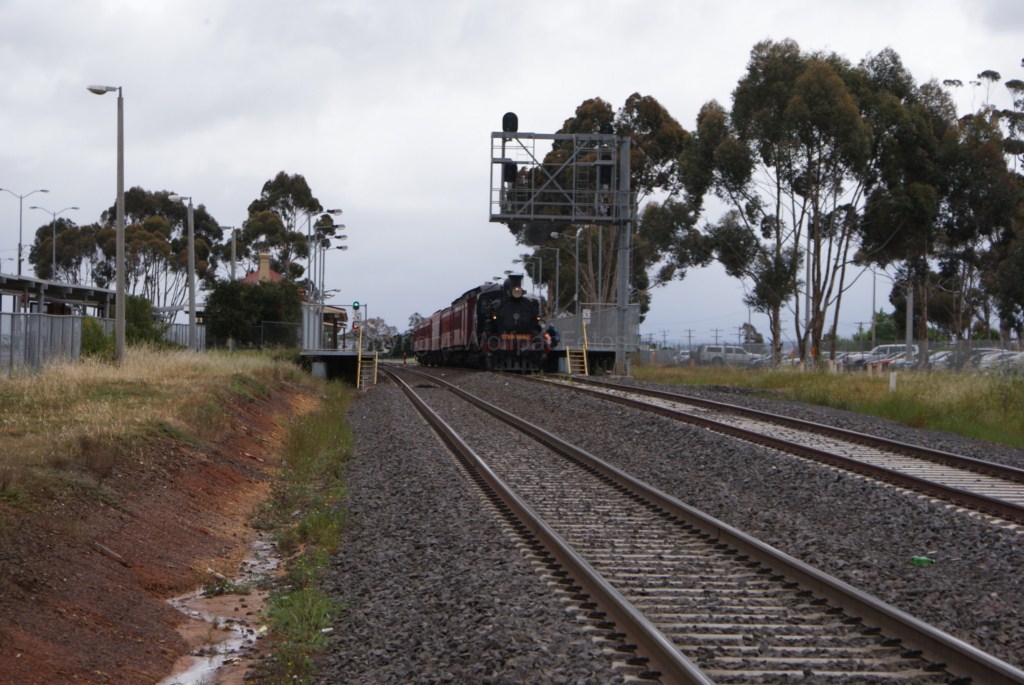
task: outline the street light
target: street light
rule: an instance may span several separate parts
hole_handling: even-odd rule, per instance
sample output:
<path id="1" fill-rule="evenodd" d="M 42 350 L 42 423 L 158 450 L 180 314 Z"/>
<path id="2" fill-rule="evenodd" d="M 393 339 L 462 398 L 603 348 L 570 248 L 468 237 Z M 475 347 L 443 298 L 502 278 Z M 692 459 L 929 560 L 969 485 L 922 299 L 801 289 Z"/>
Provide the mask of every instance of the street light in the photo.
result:
<path id="1" fill-rule="evenodd" d="M 560 271 L 560 248 L 556 247 L 542 246 L 537 249 L 543 249 L 554 250 L 556 253 L 555 286 L 555 297 L 553 303 L 553 314 L 557 316 L 560 293 L 559 275 Z M 552 239 L 557 239 L 562 235 L 557 232 L 551 232 L 550 235 Z"/>
<path id="2" fill-rule="evenodd" d="M 579 240 L 581 231 L 587 226 L 579 226 L 576 232 L 575 239 L 575 250 L 574 254 L 575 268 L 575 313 L 577 317 L 580 315 L 580 306 L 579 293 L 580 287 L 579 283 L 580 279 L 579 248 Z"/>
<path id="3" fill-rule="evenodd" d="M 311 288 L 315 288 L 322 278 L 317 272 L 320 261 L 317 253 L 322 247 L 319 240 L 314 240 L 312 228 L 312 218 L 313 212 L 307 212 L 307 249 L 308 253 L 307 262 L 307 280 Z M 326 214 L 332 216 L 338 216 L 343 214 L 343 209 L 337 208 L 320 210 L 319 214 Z M 344 229 L 344 225 L 333 224 L 333 218 L 331 225 L 322 227 L 325 228 Z"/>
<path id="4" fill-rule="evenodd" d="M 323 294 L 325 286 L 325 281 L 324 276 L 326 268 L 325 261 L 325 256 L 328 249 L 335 249 L 341 251 L 347 251 L 348 247 L 347 245 L 330 246 L 330 239 L 324 241 L 320 254 L 319 277 L 318 292 Z M 336 236 L 336 239 L 343 241 L 347 239 L 347 235 Z M 320 305 L 324 304 L 322 294 L 319 298 Z M 341 224 L 339 228 L 345 228 Z"/>
<path id="5" fill-rule="evenodd" d="M 49 193 L 48 189 L 41 189 L 33 190 L 28 193 L 21 195 L 9 189 L 4 188 L 0 188 L 0 190 L 11 194 L 19 199 L 19 235 L 17 265 L 17 275 L 21 276 L 22 272 L 22 249 L 23 245 L 22 240 L 23 199 L 35 193 Z"/>
<path id="6" fill-rule="evenodd" d="M 57 276 L 56 271 L 56 266 L 57 262 L 56 257 L 56 217 L 65 211 L 74 210 L 79 210 L 80 208 L 76 206 L 67 207 L 58 211 L 54 212 L 40 206 L 33 205 L 29 208 L 44 211 L 51 215 L 52 219 L 51 224 L 51 239 L 52 255 L 51 280 L 56 281 Z"/>
<path id="7" fill-rule="evenodd" d="M 523 255 L 522 258 L 512 260 L 514 264 L 523 264 L 524 270 L 527 270 L 527 262 L 534 261 L 534 272 L 531 278 L 535 292 L 542 293 L 543 283 L 538 282 L 543 274 L 543 262 L 542 257 L 535 255 Z"/>
<path id="8" fill-rule="evenodd" d="M 187 203 L 188 280 L 189 304 L 188 345 L 189 349 L 194 352 L 197 350 L 196 341 L 195 266 L 194 214 L 191 196 L 183 196 L 175 194 L 170 194 L 167 199 L 177 202 Z"/>
<path id="9" fill-rule="evenodd" d="M 124 359 L 125 349 L 125 252 L 124 219 L 124 141 L 123 118 L 123 95 L 121 86 L 90 85 L 86 89 L 95 94 L 102 95 L 109 92 L 117 91 L 117 189 L 116 212 L 116 304 L 115 327 L 115 350 L 117 362 L 122 363 Z"/>

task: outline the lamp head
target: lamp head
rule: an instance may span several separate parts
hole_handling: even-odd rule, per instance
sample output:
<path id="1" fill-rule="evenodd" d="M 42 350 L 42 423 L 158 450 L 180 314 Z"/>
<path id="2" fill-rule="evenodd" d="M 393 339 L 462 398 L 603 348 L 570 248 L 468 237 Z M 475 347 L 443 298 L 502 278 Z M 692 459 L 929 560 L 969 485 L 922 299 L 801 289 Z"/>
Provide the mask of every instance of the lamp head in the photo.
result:
<path id="1" fill-rule="evenodd" d="M 86 86 L 88 91 L 100 95 L 118 90 L 118 87 L 112 86 L 95 85 Z"/>

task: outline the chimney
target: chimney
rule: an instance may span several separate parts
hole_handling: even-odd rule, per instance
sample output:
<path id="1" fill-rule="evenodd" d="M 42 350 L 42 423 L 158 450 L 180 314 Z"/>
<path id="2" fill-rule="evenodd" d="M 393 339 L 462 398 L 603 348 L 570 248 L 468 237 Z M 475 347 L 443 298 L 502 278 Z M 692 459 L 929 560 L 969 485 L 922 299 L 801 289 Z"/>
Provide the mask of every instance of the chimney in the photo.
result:
<path id="1" fill-rule="evenodd" d="M 270 254 L 266 252 L 262 252 L 259 256 L 259 263 L 258 280 L 262 282 L 270 280 Z"/>

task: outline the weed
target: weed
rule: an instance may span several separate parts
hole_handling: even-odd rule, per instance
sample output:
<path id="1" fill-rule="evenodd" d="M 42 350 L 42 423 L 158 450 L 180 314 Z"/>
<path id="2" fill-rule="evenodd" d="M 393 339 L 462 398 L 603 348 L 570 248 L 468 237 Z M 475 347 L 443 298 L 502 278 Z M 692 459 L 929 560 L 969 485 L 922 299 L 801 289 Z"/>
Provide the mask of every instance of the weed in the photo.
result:
<path id="1" fill-rule="evenodd" d="M 20 484 L 13 484 L 7 485 L 0 483 L 0 502 L 21 510 L 27 510 L 31 509 L 31 499 L 26 488 Z"/>
<path id="2" fill-rule="evenodd" d="M 673 384 L 743 387 L 797 401 L 872 415 L 924 429 L 949 432 L 1017 447 L 1024 447 L 1024 379 L 983 374 L 934 372 L 930 373 L 901 372 L 897 376 L 895 392 L 890 390 L 888 375 L 874 376 L 864 373 L 842 373 L 802 372 L 789 369 L 764 371 L 729 367 L 722 368 L 634 367 L 634 376 L 639 380 Z"/>
<path id="3" fill-rule="evenodd" d="M 186 430 L 179 425 L 165 420 L 158 419 L 150 422 L 140 427 L 139 432 L 145 435 L 156 438 L 166 438 L 172 441 L 191 446 L 198 446 L 200 443 L 196 435 Z"/>
<path id="4" fill-rule="evenodd" d="M 76 363 L 49 365 L 38 373 L 0 380 L 0 429 L 5 439 L 0 445 L 0 491 L 9 490 L 3 483 L 19 483 L 26 493 L 0 495 L 15 501 L 42 499 L 45 492 L 62 491 L 60 472 L 80 470 L 101 478 L 109 477 L 138 441 L 167 438 L 195 446 L 203 440 L 216 438 L 222 432 L 225 406 L 236 397 L 247 401 L 269 395 L 270 389 L 286 382 L 301 385 L 312 383 L 297 369 L 265 354 L 213 352 L 201 355 L 164 349 L 131 347 L 123 364 L 113 365 L 93 356 Z"/>
<path id="5" fill-rule="evenodd" d="M 331 625 L 333 616 L 341 611 L 341 603 L 327 596 L 316 587 L 305 587 L 276 592 L 271 595 L 268 612 L 269 617 L 276 633 L 288 642 L 303 644 L 315 650 L 324 644 L 325 636 L 323 630 Z"/>
<path id="6" fill-rule="evenodd" d="M 248 583 L 240 582 L 221 576 L 217 576 L 207 581 L 203 586 L 203 594 L 208 597 L 228 595 L 249 595 L 251 592 L 251 587 Z"/>
<path id="7" fill-rule="evenodd" d="M 331 555 L 338 547 L 344 520 L 344 464 L 351 450 L 352 438 L 343 416 L 354 397 L 354 390 L 340 384 L 327 384 L 325 400 L 319 410 L 290 422 L 286 436 L 284 454 L 285 470 L 272 500 L 258 511 L 258 525 L 272 528 L 280 553 L 294 555 L 287 566 L 287 589 L 272 593 L 266 615 L 275 640 L 275 656 L 266 679 L 272 683 L 307 683 L 313 674 L 313 656 L 324 647 L 326 629 L 342 608 L 341 604 L 322 593 L 317 586 Z"/>
<path id="8" fill-rule="evenodd" d="M 255 401 L 261 398 L 267 398 L 270 394 L 270 389 L 267 384 L 252 376 L 238 373 L 231 377 L 230 391 L 234 394 L 250 401 Z"/>
<path id="9" fill-rule="evenodd" d="M 291 563 L 288 570 L 288 578 L 291 585 L 302 588 L 310 586 L 320 577 L 329 560 L 329 555 L 327 550 L 311 547 Z"/>

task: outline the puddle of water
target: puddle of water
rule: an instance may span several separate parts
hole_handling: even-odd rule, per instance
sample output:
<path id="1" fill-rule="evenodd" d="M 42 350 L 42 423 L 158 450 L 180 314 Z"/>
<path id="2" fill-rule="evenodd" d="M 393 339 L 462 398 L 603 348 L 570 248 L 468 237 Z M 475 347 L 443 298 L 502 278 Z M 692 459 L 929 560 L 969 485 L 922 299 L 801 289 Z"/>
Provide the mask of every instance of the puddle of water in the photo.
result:
<path id="1" fill-rule="evenodd" d="M 160 681 L 157 685 L 205 685 L 216 682 L 226 685 L 243 681 L 248 656 L 266 629 L 261 622 L 261 610 L 267 594 L 267 580 L 277 572 L 280 564 L 272 544 L 259 538 L 252 545 L 249 558 L 244 560 L 238 576 L 230 580 L 232 584 L 249 586 L 250 594 L 229 594 L 206 596 L 203 589 L 169 600 L 170 604 L 190 618 L 178 630 L 192 648 L 191 655 L 178 659 L 172 675 Z"/>

